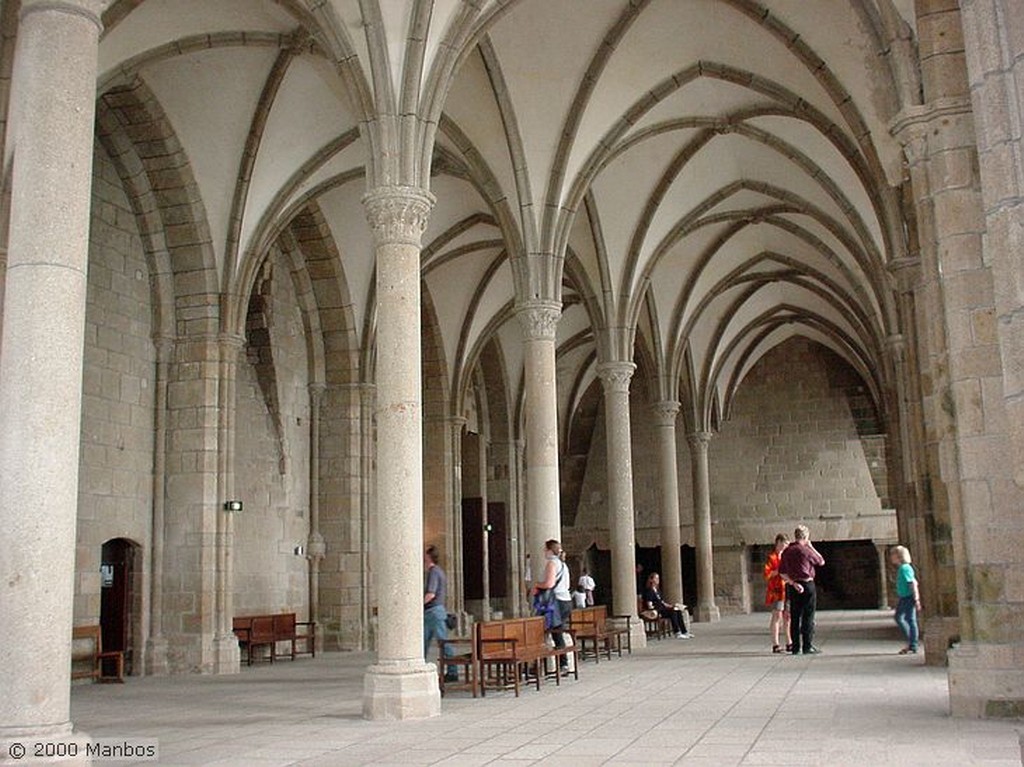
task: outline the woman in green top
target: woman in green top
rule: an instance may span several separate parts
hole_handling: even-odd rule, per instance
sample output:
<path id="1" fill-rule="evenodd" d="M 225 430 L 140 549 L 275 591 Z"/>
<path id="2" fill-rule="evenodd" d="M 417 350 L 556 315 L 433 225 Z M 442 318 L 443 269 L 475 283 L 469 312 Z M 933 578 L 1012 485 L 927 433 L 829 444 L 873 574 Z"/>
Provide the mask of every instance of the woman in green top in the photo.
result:
<path id="1" fill-rule="evenodd" d="M 891 549 L 890 556 L 891 562 L 897 566 L 896 583 L 896 590 L 898 598 L 898 603 L 895 614 L 895 620 L 907 638 L 907 646 L 900 650 L 899 654 L 916 654 L 918 641 L 917 612 L 920 608 L 919 586 L 911 562 L 911 556 L 909 551 L 905 546 L 897 545 Z"/>

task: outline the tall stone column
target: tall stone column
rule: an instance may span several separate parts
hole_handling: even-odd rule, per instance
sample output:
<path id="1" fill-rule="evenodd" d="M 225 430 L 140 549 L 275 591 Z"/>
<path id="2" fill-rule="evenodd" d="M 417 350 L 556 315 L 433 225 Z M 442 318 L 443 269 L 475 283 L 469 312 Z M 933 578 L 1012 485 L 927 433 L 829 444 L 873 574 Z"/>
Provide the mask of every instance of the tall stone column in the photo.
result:
<path id="1" fill-rule="evenodd" d="M 462 502 L 463 493 L 462 480 L 463 474 L 462 437 L 467 418 L 460 416 L 454 416 L 449 419 L 452 444 L 452 500 L 450 546 L 448 553 L 448 565 L 446 572 L 449 578 L 448 585 L 448 610 L 455 613 L 465 613 L 465 595 L 463 571 Z"/>
<path id="2" fill-rule="evenodd" d="M 372 543 L 378 611 L 376 662 L 368 668 L 364 678 L 363 715 L 370 719 L 410 719 L 439 715 L 440 697 L 435 665 L 423 661 L 423 510 L 420 267 L 421 237 L 435 198 L 427 192 L 413 187 L 378 187 L 363 197 L 366 214 L 373 233 L 376 262 L 377 308 L 376 417 L 377 429 L 377 501 Z"/>
<path id="3" fill-rule="evenodd" d="M 606 429 L 609 529 L 611 534 L 613 603 L 613 612 L 616 617 L 631 616 L 633 646 L 646 647 L 646 634 L 637 616 L 636 587 L 635 534 L 629 392 L 630 381 L 636 367 L 634 363 L 625 361 L 613 361 L 598 364 L 597 371 L 603 385 Z"/>
<path id="4" fill-rule="evenodd" d="M 708 451 L 711 433 L 707 432 L 696 432 L 687 436 L 691 451 L 691 466 L 693 481 L 694 505 L 694 532 L 696 555 L 698 592 L 695 619 L 700 622 L 716 622 L 720 620 L 720 612 L 715 602 L 712 535 Z"/>
<path id="5" fill-rule="evenodd" d="M 165 504 L 167 417 L 167 398 L 168 370 L 173 353 L 173 340 L 158 337 L 155 342 L 157 356 L 154 389 L 154 449 L 152 486 L 153 500 L 150 563 L 150 630 L 146 642 L 146 674 L 151 675 L 165 675 L 169 673 L 167 652 L 168 646 L 163 627 Z"/>
<path id="6" fill-rule="evenodd" d="M 317 624 L 321 624 L 320 607 L 320 572 L 322 563 L 326 553 L 326 541 L 320 529 L 320 457 L 321 405 L 326 388 L 325 384 L 317 382 L 308 385 L 310 409 L 309 438 L 309 487 L 310 529 L 307 544 L 307 556 L 309 571 L 309 585 L 308 606 L 309 620 Z M 316 649 L 320 650 L 323 646 L 322 632 L 317 631 L 315 641 Z"/>
<path id="7" fill-rule="evenodd" d="M 651 404 L 651 410 L 654 420 L 658 453 L 659 498 L 661 509 L 662 581 L 663 592 L 667 601 L 674 603 L 685 603 L 682 577 L 676 431 L 676 418 L 681 405 L 675 401 L 664 401 Z"/>
<path id="8" fill-rule="evenodd" d="M 217 546 L 216 613 L 216 631 L 214 643 L 214 672 L 219 674 L 240 673 L 240 653 L 237 639 L 232 628 L 234 590 L 233 567 L 233 541 L 234 513 L 225 509 L 225 501 L 236 500 L 234 484 L 236 417 L 236 387 L 238 355 L 244 347 L 244 337 L 222 334 L 219 340 L 218 422 L 218 507 L 216 511 Z"/>
<path id="9" fill-rule="evenodd" d="M 11 742 L 70 740 L 70 639 L 72 631 L 79 465 L 81 398 L 97 57 L 102 3 L 98 0 L 22 0 L 13 81 L 17 95 L 12 140 L 15 147 L 0 369 L 0 578 L 0 680 L 0 759 L 7 759 Z"/>
<path id="10" fill-rule="evenodd" d="M 559 483 L 555 339 L 561 308 L 558 302 L 533 301 L 520 305 L 516 311 L 524 332 L 525 402 L 526 437 L 525 453 L 526 465 L 526 487 L 527 534 L 534 564 L 534 577 L 539 579 L 545 558 L 544 545 L 547 540 L 561 538 Z"/>

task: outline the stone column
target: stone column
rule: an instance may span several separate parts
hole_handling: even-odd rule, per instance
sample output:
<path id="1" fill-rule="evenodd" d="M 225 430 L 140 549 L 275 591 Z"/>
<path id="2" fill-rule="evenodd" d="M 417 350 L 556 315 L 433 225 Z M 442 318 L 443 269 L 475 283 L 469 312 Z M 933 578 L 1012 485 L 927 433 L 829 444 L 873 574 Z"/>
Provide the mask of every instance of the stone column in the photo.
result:
<path id="1" fill-rule="evenodd" d="M 237 639 L 232 629 L 234 588 L 233 575 L 233 532 L 235 512 L 226 511 L 224 505 L 227 500 L 236 500 L 234 484 L 237 358 L 245 343 L 244 337 L 222 334 L 219 340 L 218 423 L 218 505 L 216 511 L 217 547 L 216 614 L 216 631 L 214 643 L 214 673 L 221 674 L 240 673 L 240 653 Z"/>
<path id="2" fill-rule="evenodd" d="M 532 301 L 521 305 L 516 310 L 524 332 L 525 402 L 526 440 L 525 450 L 527 534 L 534 564 L 534 578 L 540 577 L 545 558 L 544 545 L 547 540 L 561 538 L 559 486 L 555 339 L 561 308 L 559 302 Z"/>
<path id="3" fill-rule="evenodd" d="M 888 589 L 888 555 L 889 545 L 876 543 L 875 546 L 878 558 L 879 574 L 879 599 L 878 606 L 880 610 L 885 610 L 890 609 Z"/>
<path id="4" fill-rule="evenodd" d="M 675 423 L 681 405 L 675 401 L 663 401 L 651 404 L 651 411 L 654 419 L 658 452 L 659 499 L 661 505 L 662 587 L 666 600 L 673 603 L 685 603 L 682 578 L 680 520 L 679 508 L 677 455 Z"/>
<path id="5" fill-rule="evenodd" d="M 70 717 L 70 665 L 79 467 L 81 397 L 97 57 L 102 2 L 98 0 L 22 0 L 13 79 L 17 95 L 12 140 L 16 150 L 11 179 L 12 193 L 0 368 L 0 560 L 0 677 L 4 681 L 0 704 L 0 759 L 7 759 L 11 742 L 66 741 L 73 739 Z"/>
<path id="6" fill-rule="evenodd" d="M 968 451 L 965 459 L 981 469 L 971 476 L 964 502 L 967 530 L 971 625 L 958 649 L 950 654 L 951 702 L 954 712 L 970 715 L 1024 717 L 1024 596 L 1024 548 L 1006 543 L 1020 540 L 1024 524 L 1024 228 L 1024 152 L 1022 86 L 1024 79 L 1024 20 L 1017 0 L 961 0 L 965 58 L 976 135 L 984 228 L 982 261 L 991 266 L 994 290 L 992 314 L 985 317 L 987 337 L 994 331 L 1000 353 L 999 394 L 992 385 L 984 390 L 984 419 L 1006 433 L 1002 445 Z"/>
<path id="7" fill-rule="evenodd" d="M 694 532 L 696 555 L 698 592 L 695 619 L 700 622 L 716 622 L 720 620 L 720 611 L 715 601 L 710 494 L 708 451 L 711 433 L 707 432 L 696 432 L 687 436 L 691 451 L 691 467 L 693 480 L 694 506 Z"/>
<path id="8" fill-rule="evenodd" d="M 321 565 L 326 554 L 326 543 L 320 529 L 320 431 L 321 405 L 326 386 L 322 383 L 312 383 L 308 385 L 310 409 L 309 438 L 309 489 L 310 529 L 307 544 L 307 556 L 309 571 L 309 583 L 308 608 L 309 620 L 317 624 L 321 624 L 320 609 L 320 573 Z M 317 651 L 323 648 L 323 634 L 317 631 L 315 642 Z"/>
<path id="9" fill-rule="evenodd" d="M 625 361 L 612 361 L 598 364 L 597 371 L 603 385 L 606 429 L 609 529 L 611 533 L 613 612 L 616 617 L 631 616 L 633 647 L 646 647 L 646 634 L 637 616 L 635 556 L 635 536 L 629 391 L 630 381 L 636 367 L 634 363 Z"/>
<path id="10" fill-rule="evenodd" d="M 410 719 L 439 715 L 440 697 L 435 665 L 423 661 L 423 510 L 420 267 L 421 240 L 434 199 L 428 192 L 412 187 L 378 187 L 363 197 L 366 214 L 373 233 L 376 262 L 377 308 L 376 414 L 377 432 L 377 502 L 372 544 L 378 611 L 376 662 L 368 668 L 364 678 L 363 716 L 370 719 Z"/>
<path id="11" fill-rule="evenodd" d="M 462 460 L 462 436 L 467 418 L 460 416 L 453 416 L 449 420 L 452 444 L 452 501 L 450 547 L 448 554 L 448 610 L 454 613 L 465 613 L 465 596 L 463 570 L 462 531 Z"/>
<path id="12" fill-rule="evenodd" d="M 159 337 L 156 341 L 156 365 L 154 391 L 154 450 L 152 486 L 153 504 L 151 536 L 150 607 L 150 632 L 146 642 L 146 674 L 151 675 L 165 675 L 169 673 L 167 653 L 168 645 L 163 629 L 164 560 L 166 471 L 167 401 L 168 370 L 173 353 L 173 340 Z"/>

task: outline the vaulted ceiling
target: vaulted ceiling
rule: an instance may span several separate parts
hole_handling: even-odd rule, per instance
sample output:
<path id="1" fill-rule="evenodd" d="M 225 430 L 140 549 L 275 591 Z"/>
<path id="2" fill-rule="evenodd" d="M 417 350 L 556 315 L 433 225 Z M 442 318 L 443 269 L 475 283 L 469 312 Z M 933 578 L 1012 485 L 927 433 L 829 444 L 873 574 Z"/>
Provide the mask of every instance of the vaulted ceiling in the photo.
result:
<path id="1" fill-rule="evenodd" d="M 913 0 L 464 0 L 116 0 L 105 13 L 98 96 L 146 92 L 144 101 L 107 98 L 122 127 L 152 116 L 155 108 L 189 164 L 209 232 L 209 259 L 222 291 L 245 300 L 246 276 L 296 219 L 312 212 L 326 225 L 340 261 L 341 297 L 363 348 L 373 339 L 372 249 L 360 202 L 368 183 L 424 183 L 438 197 L 424 241 L 423 268 L 453 391 L 462 391 L 488 341 L 498 339 L 513 394 L 521 387 L 522 358 L 513 304 L 532 297 L 565 299 L 558 344 L 577 384 L 562 398 L 563 418 L 569 419 L 593 378 L 594 360 L 642 356 L 659 398 L 681 398 L 692 427 L 709 428 L 746 373 L 766 351 L 798 333 L 819 342 L 843 357 L 878 395 L 885 339 L 896 331 L 887 264 L 907 248 L 899 189 L 903 176 L 901 152 L 887 127 L 899 110 L 920 100 L 915 54 Z"/>

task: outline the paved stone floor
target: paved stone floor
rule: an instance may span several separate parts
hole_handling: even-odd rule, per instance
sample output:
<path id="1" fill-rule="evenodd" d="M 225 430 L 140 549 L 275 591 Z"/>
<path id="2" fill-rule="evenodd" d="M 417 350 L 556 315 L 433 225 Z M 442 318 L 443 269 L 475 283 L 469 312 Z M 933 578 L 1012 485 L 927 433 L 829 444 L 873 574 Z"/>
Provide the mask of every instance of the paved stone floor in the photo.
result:
<path id="1" fill-rule="evenodd" d="M 900 638 L 888 612 L 819 612 L 818 642 L 823 655 L 792 657 L 768 653 L 766 614 L 728 618 L 713 626 L 695 624 L 696 641 L 662 640 L 626 659 L 584 664 L 578 681 L 525 690 L 519 699 L 505 692 L 474 700 L 462 692 L 444 699 L 442 717 L 426 721 L 388 724 L 362 721 L 360 693 L 367 655 L 332 653 L 324 657 L 245 668 L 235 677 L 131 678 L 126 685 L 76 685 L 71 699 L 77 727 L 94 737 L 157 737 L 162 765 L 326 766 L 443 764 L 464 767 L 498 763 L 560 765 L 813 765 L 1021 765 L 1019 733 L 1024 723 L 950 719 L 945 670 L 924 667 L 920 656 L 897 656 Z"/>

